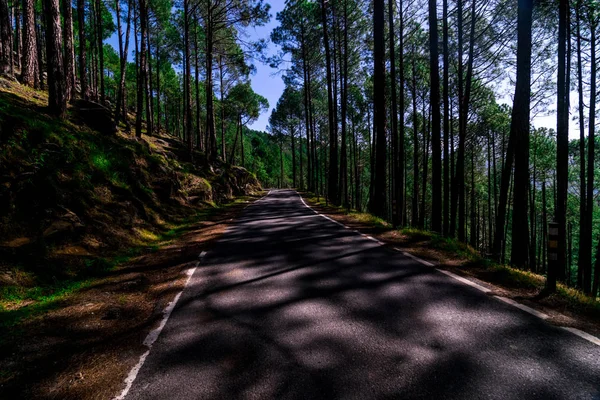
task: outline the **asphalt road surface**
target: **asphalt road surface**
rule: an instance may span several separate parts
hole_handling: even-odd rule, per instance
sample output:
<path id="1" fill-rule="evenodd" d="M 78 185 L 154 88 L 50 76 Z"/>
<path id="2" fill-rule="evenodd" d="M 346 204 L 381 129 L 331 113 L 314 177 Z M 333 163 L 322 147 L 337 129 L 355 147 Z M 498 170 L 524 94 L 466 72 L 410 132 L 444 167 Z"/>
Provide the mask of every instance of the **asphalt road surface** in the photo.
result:
<path id="1" fill-rule="evenodd" d="M 544 399 L 600 399 L 600 347 L 502 302 L 321 217 L 305 206 L 295 191 L 278 190 L 247 208 L 200 264 L 134 382 L 127 399 Z"/>

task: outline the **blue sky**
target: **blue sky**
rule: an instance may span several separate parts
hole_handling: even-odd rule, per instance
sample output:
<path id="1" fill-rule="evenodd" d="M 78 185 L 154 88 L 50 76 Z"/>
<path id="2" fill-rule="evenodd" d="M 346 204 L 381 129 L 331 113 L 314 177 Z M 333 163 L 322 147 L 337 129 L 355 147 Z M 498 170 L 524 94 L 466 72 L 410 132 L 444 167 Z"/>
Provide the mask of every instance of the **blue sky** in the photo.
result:
<path id="1" fill-rule="evenodd" d="M 252 86 L 255 92 L 265 97 L 269 102 L 269 111 L 262 114 L 257 121 L 249 126 L 253 129 L 265 131 L 271 111 L 275 106 L 284 89 L 284 85 L 280 76 L 272 76 L 275 70 L 257 61 L 255 64 L 257 70 L 255 75 L 251 76 L 251 80 Z M 276 51 L 276 46 L 270 41 L 269 37 L 272 30 L 279 24 L 275 17 L 277 12 L 281 11 L 284 7 L 284 0 L 273 0 L 268 3 L 271 5 L 271 21 L 263 27 L 249 28 L 248 32 L 253 39 L 264 38 L 269 39 L 268 55 L 273 55 Z"/>
<path id="2" fill-rule="evenodd" d="M 283 81 L 279 75 L 273 75 L 277 72 L 268 66 L 258 61 L 255 61 L 256 73 L 250 77 L 252 86 L 255 92 L 265 97 L 269 102 L 269 110 L 261 114 L 257 121 L 249 125 L 253 129 L 265 131 L 271 111 L 275 106 L 284 89 Z M 278 26 L 278 22 L 275 18 L 277 13 L 284 9 L 284 0 L 269 0 L 271 18 L 270 22 L 264 26 L 248 28 L 247 32 L 251 39 L 267 39 L 268 43 L 267 55 L 273 55 L 277 50 L 276 46 L 270 41 L 270 34 L 275 27 Z M 552 111 L 545 115 L 539 115 L 534 118 L 532 122 L 534 126 L 556 129 L 556 113 Z M 578 133 L 577 124 L 571 118 L 569 136 L 572 138 L 577 137 Z M 115 49 L 118 48 L 117 36 L 116 32 L 108 41 Z M 577 93 L 572 92 L 571 105 L 577 104 L 577 98 L 572 96 Z M 508 103 L 513 103 L 509 98 L 503 100 Z"/>
<path id="3" fill-rule="evenodd" d="M 275 70 L 257 60 L 255 63 L 256 73 L 251 76 L 251 83 L 255 92 L 265 97 L 269 102 L 269 111 L 262 114 L 259 119 L 249 126 L 253 129 L 265 131 L 271 111 L 275 106 L 284 89 L 284 85 L 280 76 L 272 76 Z M 283 10 L 284 6 L 284 0 L 273 0 L 268 3 L 272 6 L 270 11 L 271 19 L 269 23 L 262 27 L 248 28 L 247 34 L 253 39 L 267 39 L 269 43 L 267 51 L 268 55 L 272 55 L 277 51 L 274 44 L 270 42 L 270 32 L 279 24 L 275 18 L 277 12 Z M 116 31 L 107 41 L 113 48 L 118 49 L 118 37 Z M 130 42 L 130 61 L 133 61 L 133 44 Z"/>

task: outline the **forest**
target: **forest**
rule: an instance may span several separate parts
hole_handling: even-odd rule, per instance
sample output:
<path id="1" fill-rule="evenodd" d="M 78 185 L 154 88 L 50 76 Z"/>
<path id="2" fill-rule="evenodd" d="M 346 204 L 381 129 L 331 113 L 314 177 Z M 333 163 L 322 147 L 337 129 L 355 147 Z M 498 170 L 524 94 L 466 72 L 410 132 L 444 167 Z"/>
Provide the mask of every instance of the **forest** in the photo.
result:
<path id="1" fill-rule="evenodd" d="M 600 145 L 596 136 L 597 85 L 600 6 L 597 0 L 286 0 L 282 11 L 271 17 L 270 6 L 261 0 L 0 0 L 0 74 L 8 79 L 48 92 L 48 114 L 67 119 L 69 105 L 77 101 L 109 111 L 112 128 L 139 138 L 164 132 L 203 156 L 202 162 L 220 161 L 245 167 L 265 186 L 292 187 L 324 196 L 330 204 L 347 209 L 365 210 L 399 227 L 413 227 L 456 238 L 492 260 L 547 276 L 546 292 L 554 292 L 557 280 L 596 298 L 600 291 L 600 208 L 599 203 Z M 270 115 L 267 133 L 247 128 L 270 108 L 267 99 L 254 90 L 250 81 L 258 66 L 269 65 L 286 87 Z M 247 32 L 272 20 L 278 21 L 269 38 L 255 38 Z M 534 119 L 554 117 L 556 129 L 535 126 Z M 550 240 L 549 231 L 557 226 L 557 240 Z"/>

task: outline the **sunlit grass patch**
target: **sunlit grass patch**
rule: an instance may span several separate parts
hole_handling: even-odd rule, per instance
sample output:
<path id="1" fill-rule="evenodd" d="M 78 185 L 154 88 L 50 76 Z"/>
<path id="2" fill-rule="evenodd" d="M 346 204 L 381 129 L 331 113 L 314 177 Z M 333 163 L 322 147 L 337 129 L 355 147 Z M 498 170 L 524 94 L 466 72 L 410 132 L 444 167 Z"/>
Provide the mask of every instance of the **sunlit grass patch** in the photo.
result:
<path id="1" fill-rule="evenodd" d="M 371 214 L 362 212 L 351 211 L 346 214 L 351 216 L 355 221 L 363 223 L 372 224 L 379 227 L 391 227 L 390 223 L 382 219 Z"/>

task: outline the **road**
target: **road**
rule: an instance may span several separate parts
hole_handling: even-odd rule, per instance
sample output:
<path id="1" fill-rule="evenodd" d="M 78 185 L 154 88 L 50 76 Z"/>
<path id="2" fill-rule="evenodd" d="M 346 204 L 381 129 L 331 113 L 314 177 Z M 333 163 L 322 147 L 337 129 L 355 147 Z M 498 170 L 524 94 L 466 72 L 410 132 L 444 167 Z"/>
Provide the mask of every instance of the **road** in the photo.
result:
<path id="1" fill-rule="evenodd" d="M 278 190 L 248 207 L 208 254 L 196 270 L 165 327 L 150 352 L 126 398 L 131 399 L 539 399 L 600 399 L 600 347 L 491 297 L 326 219 L 305 206 L 295 191 Z"/>

